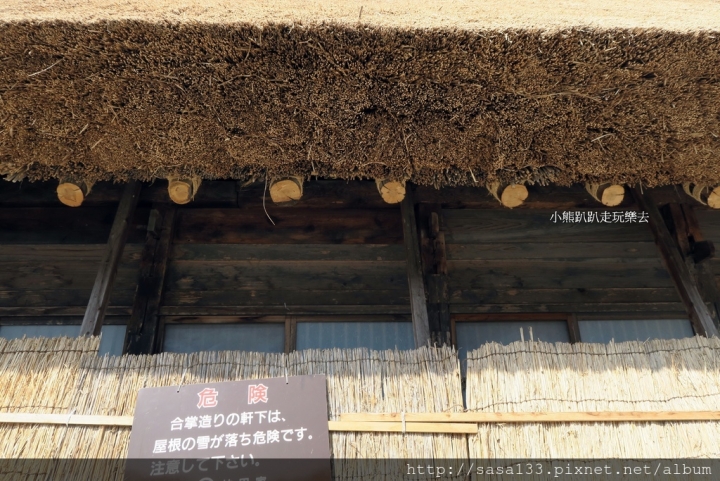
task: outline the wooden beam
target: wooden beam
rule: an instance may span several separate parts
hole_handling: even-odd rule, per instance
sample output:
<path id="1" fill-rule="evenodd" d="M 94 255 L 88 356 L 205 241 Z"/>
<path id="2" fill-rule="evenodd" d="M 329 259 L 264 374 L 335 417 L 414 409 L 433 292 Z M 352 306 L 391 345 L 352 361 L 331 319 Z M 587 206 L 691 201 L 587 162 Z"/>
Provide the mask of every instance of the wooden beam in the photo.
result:
<path id="1" fill-rule="evenodd" d="M 608 422 L 616 423 L 621 422 L 694 422 L 703 421 L 716 422 L 720 421 L 720 411 L 685 411 L 645 412 L 630 411 L 626 412 L 515 412 L 501 413 L 493 412 L 433 413 L 404 413 L 404 420 L 402 413 L 358 413 L 340 414 L 340 421 L 328 421 L 329 431 L 366 432 L 397 432 L 477 434 L 477 423 L 513 423 Z M 133 423 L 133 416 L 78 415 L 31 413 L 0 413 L 0 424 L 39 424 L 62 425 L 109 426 L 131 427 Z"/>
<path id="2" fill-rule="evenodd" d="M 560 422 L 671 422 L 720 421 L 720 411 L 670 411 L 652 412 L 630 411 L 614 411 L 610 412 L 473 412 L 451 413 L 404 413 L 405 423 L 537 423 Z M 340 415 L 340 422 L 397 423 L 403 418 L 403 413 L 350 413 Z"/>
<path id="3" fill-rule="evenodd" d="M 439 205 L 424 204 L 418 206 L 418 215 L 423 271 L 428 294 L 427 306 L 432 345 L 443 345 L 452 343 L 447 276 L 447 263 L 444 234 L 441 221 L 442 211 Z"/>
<path id="4" fill-rule="evenodd" d="M 336 432 L 364 432 L 429 433 L 464 434 L 477 434 L 478 430 L 476 424 L 458 423 L 440 423 L 390 422 L 359 422 L 329 421 L 328 424 L 329 431 Z"/>
<path id="5" fill-rule="evenodd" d="M 133 420 L 133 416 L 81 415 L 55 414 L 29 413 L 0 413 L 0 423 L 15 424 L 46 424 L 69 425 L 100 426 L 132 426 Z"/>
<path id="6" fill-rule="evenodd" d="M 608 183 L 598 184 L 587 183 L 585 186 L 587 191 L 599 202 L 608 207 L 615 207 L 619 205 L 623 202 L 625 194 L 625 188 L 621 185 Z"/>
<path id="7" fill-rule="evenodd" d="M 680 205 L 680 209 L 686 226 L 690 249 L 688 254 L 689 260 L 694 261 L 694 271 L 703 298 L 711 302 L 714 308 L 714 316 L 716 327 L 720 321 L 720 288 L 717 283 L 713 272 L 709 264 L 704 261 L 708 258 L 698 254 L 701 246 L 710 246 L 710 250 L 714 255 L 714 247 L 711 241 L 705 239 L 695 212 L 691 206 L 687 205 Z"/>
<path id="8" fill-rule="evenodd" d="M 172 177 L 168 177 L 168 194 L 172 201 L 177 204 L 186 204 L 193 200 L 199 189 L 202 180 L 200 177 L 184 178 Z"/>
<path id="9" fill-rule="evenodd" d="M 407 271 L 415 345 L 417 348 L 429 345 L 430 341 L 430 333 L 424 282 L 420 254 L 420 247 L 412 191 L 407 189 L 406 194 L 401 203 L 401 212 L 407 267 Z"/>
<path id="10" fill-rule="evenodd" d="M 405 422 L 356 422 L 328 421 L 328 430 L 334 432 L 391 432 L 424 433 L 473 434 L 477 434 L 477 425 L 465 423 L 425 423 Z M 132 427 L 134 416 L 75 415 L 28 413 L 0 413 L 0 424 L 34 424 L 57 425 Z"/>
<path id="11" fill-rule="evenodd" d="M 406 184 L 403 182 L 387 179 L 376 179 L 376 184 L 378 191 L 381 195 L 382 199 L 389 204 L 393 204 L 400 203 L 404 198 L 406 194 Z"/>
<path id="12" fill-rule="evenodd" d="M 711 315 L 701 295 L 697 284 L 690 270 L 684 260 L 679 246 L 672 236 L 657 206 L 648 195 L 640 192 L 636 187 L 633 191 L 639 208 L 649 216 L 649 224 L 664 262 L 674 282 L 697 334 L 712 337 L 718 335 L 718 330 L 714 323 Z"/>
<path id="13" fill-rule="evenodd" d="M 113 283 L 117 269 L 129 231 L 129 227 L 137 205 L 141 188 L 141 183 L 137 181 L 131 181 L 126 186 L 115 216 L 109 237 L 106 250 L 98 271 L 80 331 L 80 336 L 99 335 L 104 317 L 109 301 Z"/>
<path id="14" fill-rule="evenodd" d="M 71 179 L 62 179 L 57 188 L 57 196 L 61 203 L 71 207 L 77 207 L 81 205 L 90 192 L 93 184 L 94 183 L 81 180 Z"/>
<path id="15" fill-rule="evenodd" d="M 151 211 L 147 232 L 146 242 L 141 258 L 138 285 L 134 300 L 132 313 L 127 329 L 124 347 L 124 352 L 130 354 L 152 354 L 155 349 L 159 319 L 158 315 L 165 281 L 165 275 L 172 242 L 176 210 L 173 206 L 158 206 Z"/>
<path id="16" fill-rule="evenodd" d="M 281 204 L 291 205 L 302 198 L 303 194 L 303 180 L 301 177 L 293 176 L 287 177 L 275 178 L 271 180 L 269 188 L 271 198 L 274 203 Z"/>
<path id="17" fill-rule="evenodd" d="M 568 315 L 567 323 L 568 327 L 568 331 L 569 339 L 570 343 L 577 343 L 581 342 L 581 337 L 580 333 L 578 320 L 576 314 L 573 313 Z"/>

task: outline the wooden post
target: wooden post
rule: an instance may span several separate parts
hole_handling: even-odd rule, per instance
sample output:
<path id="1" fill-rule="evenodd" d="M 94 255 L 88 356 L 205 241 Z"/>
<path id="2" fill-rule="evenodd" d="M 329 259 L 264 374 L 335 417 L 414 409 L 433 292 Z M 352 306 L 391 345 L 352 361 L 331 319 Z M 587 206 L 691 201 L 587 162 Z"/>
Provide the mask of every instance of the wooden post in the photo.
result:
<path id="1" fill-rule="evenodd" d="M 447 279 L 447 265 L 444 233 L 441 220 L 442 212 L 440 205 L 421 204 L 419 208 L 418 217 L 423 272 L 428 295 L 427 306 L 431 341 L 433 345 L 442 345 L 451 344 L 451 327 L 448 296 Z"/>
<path id="2" fill-rule="evenodd" d="M 100 265 L 81 327 L 79 336 L 99 335 L 110 296 L 116 272 L 128 234 L 131 221 L 138 203 L 141 189 L 141 183 L 137 181 L 130 181 L 125 188 L 111 229 L 105 253 Z"/>
<path id="3" fill-rule="evenodd" d="M 165 274 L 172 242 L 176 212 L 176 208 L 169 206 L 157 206 L 151 211 L 146 240 L 141 259 L 138 285 L 135 296 L 131 318 L 128 324 L 124 347 L 124 352 L 128 354 L 151 354 L 155 352 L 159 319 L 158 315 L 164 287 Z"/>
<path id="4" fill-rule="evenodd" d="M 666 223 L 677 241 L 685 261 L 695 278 L 702 296 L 706 300 L 713 304 L 712 314 L 717 327 L 720 320 L 720 290 L 711 269 L 706 260 L 714 255 L 714 246 L 712 242 L 705 240 L 700 228 L 699 223 L 692 208 L 688 205 L 672 203 L 667 205 Z"/>
<path id="5" fill-rule="evenodd" d="M 430 333 L 424 282 L 420 254 L 420 247 L 412 193 L 408 190 L 401 204 L 401 212 L 406 256 L 407 270 L 415 345 L 417 348 L 429 345 L 430 341 Z"/>
<path id="6" fill-rule="evenodd" d="M 633 191 L 638 205 L 649 216 L 649 224 L 664 262 L 673 279 L 697 334 L 712 337 L 718 335 L 718 330 L 714 323 L 711 315 L 701 295 L 697 284 L 682 256 L 680 248 L 672 236 L 657 206 L 648 195 L 640 192 L 636 187 Z"/>

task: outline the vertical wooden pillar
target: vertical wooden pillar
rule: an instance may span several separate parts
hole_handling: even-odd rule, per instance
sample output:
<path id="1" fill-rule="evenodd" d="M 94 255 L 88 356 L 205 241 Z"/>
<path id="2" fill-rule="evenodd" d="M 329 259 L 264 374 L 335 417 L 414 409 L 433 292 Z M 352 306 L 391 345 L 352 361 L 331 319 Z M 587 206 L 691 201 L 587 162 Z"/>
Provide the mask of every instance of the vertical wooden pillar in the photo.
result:
<path id="1" fill-rule="evenodd" d="M 415 346 L 420 347 L 430 345 L 430 332 L 424 282 L 420 254 L 420 247 L 412 189 L 408 188 L 405 197 L 401 203 L 401 210 L 408 280 Z"/>
<path id="2" fill-rule="evenodd" d="M 696 333 L 709 337 L 718 336 L 718 330 L 701 294 L 697 284 L 681 253 L 681 248 L 671 234 L 657 206 L 647 194 L 642 193 L 637 189 L 633 189 L 634 196 L 640 209 L 647 213 L 650 227 L 665 264 L 675 283 L 676 287 L 685 306 Z"/>
<path id="3" fill-rule="evenodd" d="M 115 276 L 129 231 L 129 227 L 137 205 L 141 189 L 141 183 L 137 181 L 132 181 L 126 185 L 113 222 L 106 249 L 98 271 L 80 331 L 80 336 L 99 335 L 110 296 Z"/>
<path id="4" fill-rule="evenodd" d="M 135 296 L 131 318 L 128 324 L 124 347 L 124 352 L 130 354 L 152 354 L 156 349 L 159 319 L 158 315 L 163 293 L 166 269 L 171 248 L 175 222 L 176 210 L 173 205 L 154 206 L 151 212 L 146 241 L 142 255 L 137 289 Z"/>
<path id="5" fill-rule="evenodd" d="M 428 294 L 427 305 L 431 341 L 433 345 L 443 345 L 452 343 L 450 315 L 448 298 L 447 277 L 447 265 L 444 233 L 442 229 L 442 213 L 440 205 L 421 204 L 419 209 L 418 216 L 423 271 Z"/>
<path id="6" fill-rule="evenodd" d="M 706 261 L 714 256 L 715 247 L 712 242 L 705 240 L 696 216 L 692 208 L 688 204 L 671 203 L 666 206 L 664 213 L 666 222 L 679 247 L 686 264 L 695 278 L 702 297 L 712 305 L 711 313 L 717 328 L 720 321 L 720 291 L 712 271 Z"/>

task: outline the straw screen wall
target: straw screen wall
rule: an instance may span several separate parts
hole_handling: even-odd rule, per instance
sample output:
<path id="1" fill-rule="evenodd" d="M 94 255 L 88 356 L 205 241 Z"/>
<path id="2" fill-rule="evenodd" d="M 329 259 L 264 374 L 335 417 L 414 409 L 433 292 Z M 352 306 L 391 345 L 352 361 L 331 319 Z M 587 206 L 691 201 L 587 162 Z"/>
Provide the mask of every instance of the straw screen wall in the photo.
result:
<path id="1" fill-rule="evenodd" d="M 17 390 L 3 389 L 0 395 L 0 412 L 44 412 L 107 415 L 132 415 L 138 390 L 144 387 L 164 386 L 284 376 L 286 367 L 288 375 L 324 374 L 328 376 L 329 416 L 335 420 L 340 413 L 397 411 L 418 412 L 462 411 L 462 399 L 458 360 L 453 350 L 448 348 L 398 352 L 379 352 L 362 349 L 348 350 L 305 351 L 289 354 L 266 354 L 234 351 L 181 354 L 166 353 L 153 356 L 97 357 L 98 342 L 94 340 L 29 340 L 7 341 L 1 345 L 0 386 L 15 386 Z M 85 458 L 92 459 L 123 458 L 126 454 L 131 429 L 118 427 L 0 425 L 0 439 L 13 441 L 0 443 L 0 459 L 17 458 Z M 366 464 L 335 462 L 335 479 L 359 479 L 363 475 L 357 469 L 386 471 L 382 466 L 382 458 L 468 458 L 465 435 L 384 434 L 380 433 L 331 433 L 332 454 L 337 459 L 379 458 L 381 465 L 374 467 Z M 53 479 L 71 476 L 75 479 L 122 480 L 122 462 L 82 463 L 60 465 L 73 472 L 53 472 Z M 26 473 L 0 473 L 0 479 L 34 479 Z M 391 474 L 376 479 L 396 479 L 399 473 Z M 21 463 L 16 470 L 27 469 L 27 463 Z"/>
<path id="2" fill-rule="evenodd" d="M 715 411 L 720 409 L 720 339 L 696 338 L 603 344 L 552 344 L 540 342 L 517 342 L 507 346 L 488 344 L 468 354 L 467 402 L 469 410 L 496 412 L 655 411 Z M 671 458 L 720 458 L 720 422 L 686 422 L 681 423 L 599 423 L 507 424 L 479 425 L 478 436 L 469 436 L 470 458 Z"/>
<path id="3" fill-rule="evenodd" d="M 0 341 L 0 412 L 26 412 L 132 416 L 139 388 L 282 376 L 325 373 L 328 377 L 329 418 L 335 421 L 341 413 L 374 412 L 458 412 L 463 409 L 459 365 L 456 352 L 449 348 L 408 351 L 329 350 L 296 352 L 288 355 L 230 351 L 146 356 L 97 357 L 98 339 L 31 339 Z M 720 410 L 720 339 L 696 339 L 608 344 L 549 344 L 535 341 L 508 345 L 488 344 L 468 355 L 467 400 L 468 410 L 495 412 L 576 411 L 696 411 Z M 397 465 L 382 464 L 384 458 L 465 460 L 495 458 L 719 458 L 720 422 L 685 423 L 483 424 L 476 435 L 445 435 L 362 433 L 331 433 L 335 479 L 398 479 Z M 0 424 L 0 480 L 83 479 L 120 480 L 131 429 L 124 427 Z M 48 465 L 6 461 L 26 458 L 59 459 L 121 459 L 99 463 L 90 461 Z M 339 461 L 358 458 L 378 459 L 376 466 Z M 387 475 L 366 476 L 369 472 Z"/>

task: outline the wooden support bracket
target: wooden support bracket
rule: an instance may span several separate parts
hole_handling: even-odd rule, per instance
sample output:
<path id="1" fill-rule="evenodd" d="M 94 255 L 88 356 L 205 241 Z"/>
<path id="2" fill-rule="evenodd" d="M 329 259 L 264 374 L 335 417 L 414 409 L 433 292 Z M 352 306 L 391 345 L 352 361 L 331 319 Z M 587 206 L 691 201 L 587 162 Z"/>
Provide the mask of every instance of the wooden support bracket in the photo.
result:
<path id="1" fill-rule="evenodd" d="M 648 195 L 634 188 L 633 193 L 639 207 L 646 212 L 649 218 L 649 224 L 664 262 L 674 282 L 687 311 L 696 333 L 708 337 L 718 336 L 718 331 L 710 312 L 701 295 L 696 281 L 684 259 L 680 247 L 671 234 L 657 206 Z"/>
<path id="2" fill-rule="evenodd" d="M 141 183 L 137 181 L 132 181 L 126 185 L 113 222 L 106 249 L 99 268 L 80 330 L 80 336 L 99 335 L 109 300 L 115 276 L 129 231 L 129 226 L 138 203 L 141 189 Z"/>
<path id="3" fill-rule="evenodd" d="M 159 320 L 159 309 L 164 287 L 165 275 L 173 237 L 176 212 L 176 207 L 159 205 L 151 211 L 146 240 L 141 259 L 137 290 L 135 295 L 131 317 L 127 329 L 124 348 L 124 352 L 130 354 L 151 354 L 155 352 Z"/>
<path id="4" fill-rule="evenodd" d="M 417 348 L 429 345 L 430 341 L 430 333 L 422 265 L 421 263 L 419 238 L 412 192 L 408 189 L 404 198 L 401 203 L 401 212 L 406 256 L 407 270 L 415 345 Z"/>

